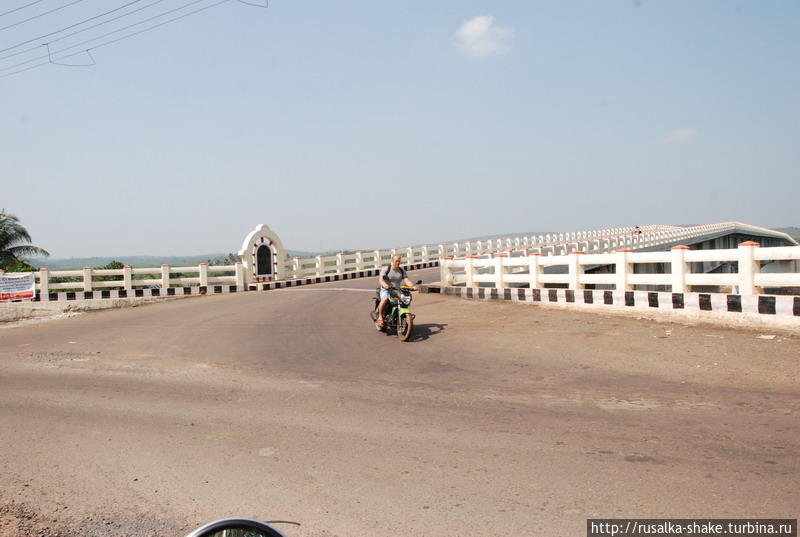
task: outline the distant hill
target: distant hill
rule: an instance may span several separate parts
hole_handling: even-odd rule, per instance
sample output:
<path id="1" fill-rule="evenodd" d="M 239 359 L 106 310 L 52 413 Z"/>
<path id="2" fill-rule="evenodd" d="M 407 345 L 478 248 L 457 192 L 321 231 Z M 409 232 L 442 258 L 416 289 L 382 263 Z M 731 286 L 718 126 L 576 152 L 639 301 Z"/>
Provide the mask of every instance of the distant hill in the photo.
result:
<path id="1" fill-rule="evenodd" d="M 788 234 L 796 240 L 800 241 L 800 227 L 785 227 L 781 228 L 773 228 L 777 231 L 783 232 Z"/>
<path id="2" fill-rule="evenodd" d="M 32 258 L 27 261 L 37 268 L 45 267 L 52 270 L 64 270 L 79 269 L 85 267 L 95 267 L 104 266 L 114 260 L 135 267 L 155 267 L 165 264 L 173 266 L 190 266 L 216 259 L 223 259 L 229 254 L 223 253 L 206 254 L 187 256 L 105 256 L 77 258 Z M 288 250 L 287 254 L 292 257 L 307 257 L 315 255 L 309 252 Z"/>

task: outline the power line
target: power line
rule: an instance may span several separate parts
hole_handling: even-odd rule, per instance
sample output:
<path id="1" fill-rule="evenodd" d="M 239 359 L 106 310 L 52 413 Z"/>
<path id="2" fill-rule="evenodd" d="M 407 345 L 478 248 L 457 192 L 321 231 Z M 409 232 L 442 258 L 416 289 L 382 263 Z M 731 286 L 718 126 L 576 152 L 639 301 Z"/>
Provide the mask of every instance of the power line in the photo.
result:
<path id="1" fill-rule="evenodd" d="M 88 56 L 92 62 L 88 64 L 73 64 L 61 63 L 53 60 L 50 56 L 50 52 L 49 45 L 47 45 L 49 61 L 49 63 L 56 65 L 71 67 L 86 67 L 93 66 L 97 64 L 89 50 L 85 51 Z"/>
<path id="2" fill-rule="evenodd" d="M 78 3 L 84 0 L 75 0 L 70 3 L 40 14 L 18 22 L 7 26 L 0 29 L 2 31 L 25 23 L 30 21 L 47 15 Z"/>
<path id="3" fill-rule="evenodd" d="M 158 4 L 165 0 L 155 0 L 155 1 L 147 5 L 138 8 L 129 12 L 109 19 L 100 23 L 95 24 L 60 37 L 52 40 L 47 43 L 49 45 L 87 31 L 104 25 L 141 11 Z M 3 56 L 0 56 L 0 61 L 35 50 L 40 50 L 40 46 L 35 46 L 14 53 Z M 12 47 L 9 49 L 4 50 L 11 50 Z"/>
<path id="4" fill-rule="evenodd" d="M 81 46 L 114 34 L 148 22 L 207 0 L 193 0 L 193 1 L 178 7 L 140 21 L 89 39 L 53 52 L 53 55 L 68 50 Z M 28 59 L 28 60 L 6 67 L 0 69 L 0 71 L 6 71 L 42 59 L 49 58 L 48 54 Z M 60 40 L 69 36 L 65 36 L 52 42 Z M 50 45 L 48 43 L 43 45 Z"/>
<path id="5" fill-rule="evenodd" d="M 57 60 L 62 60 L 100 48 L 146 32 L 148 31 L 206 10 L 231 1 L 232 0 L 220 0 L 220 1 L 173 18 L 144 29 L 100 44 L 85 50 L 58 57 Z M 45 65 L 52 63 L 51 61 L 47 61 L 16 71 L 0 75 L 0 79 L 17 74 Z M 56 51 L 56 53 L 67 50 L 99 38 L 96 38 L 79 44 Z M 198 2 L 193 2 L 187 5 L 193 4 Z"/>
<path id="6" fill-rule="evenodd" d="M 92 17 L 53 32 L 39 36 L 4 49 L 0 49 L 0 52 L 5 52 L 17 48 L 21 46 L 61 32 L 75 27 L 120 10 L 143 0 L 134 0 L 126 4 L 101 14 Z"/>
<path id="7" fill-rule="evenodd" d="M 41 2 L 43 0 L 35 0 L 35 1 L 17 8 L 13 9 L 3 13 L 0 13 L 0 17 L 3 16 L 16 12 Z"/>

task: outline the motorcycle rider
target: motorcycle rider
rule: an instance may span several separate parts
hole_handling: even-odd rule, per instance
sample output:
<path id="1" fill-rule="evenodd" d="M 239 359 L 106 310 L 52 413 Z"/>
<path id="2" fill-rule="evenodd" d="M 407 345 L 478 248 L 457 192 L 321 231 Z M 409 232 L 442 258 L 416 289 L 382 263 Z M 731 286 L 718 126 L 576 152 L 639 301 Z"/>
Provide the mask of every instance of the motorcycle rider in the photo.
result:
<path id="1" fill-rule="evenodd" d="M 398 253 L 391 257 L 391 264 L 387 266 L 382 267 L 379 273 L 380 296 L 380 300 L 377 311 L 376 328 L 381 329 L 384 323 L 383 317 L 390 297 L 390 293 L 389 289 L 393 287 L 398 289 L 403 285 L 410 287 L 416 292 L 417 289 L 408 278 L 405 270 L 400 266 L 401 262 L 401 257 Z"/>

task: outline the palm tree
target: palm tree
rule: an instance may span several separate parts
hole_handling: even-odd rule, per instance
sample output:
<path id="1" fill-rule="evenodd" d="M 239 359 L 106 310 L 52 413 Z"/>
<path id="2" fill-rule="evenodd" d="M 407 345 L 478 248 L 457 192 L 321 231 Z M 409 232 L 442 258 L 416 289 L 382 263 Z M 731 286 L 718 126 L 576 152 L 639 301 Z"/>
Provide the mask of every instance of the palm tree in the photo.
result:
<path id="1" fill-rule="evenodd" d="M 49 256 L 48 252 L 41 248 L 31 245 L 31 238 L 27 230 L 19 223 L 19 219 L 16 216 L 6 213 L 4 209 L 0 211 L 0 269 L 7 270 L 11 270 L 15 267 L 21 265 L 26 265 L 21 258 L 34 255 L 41 256 Z"/>

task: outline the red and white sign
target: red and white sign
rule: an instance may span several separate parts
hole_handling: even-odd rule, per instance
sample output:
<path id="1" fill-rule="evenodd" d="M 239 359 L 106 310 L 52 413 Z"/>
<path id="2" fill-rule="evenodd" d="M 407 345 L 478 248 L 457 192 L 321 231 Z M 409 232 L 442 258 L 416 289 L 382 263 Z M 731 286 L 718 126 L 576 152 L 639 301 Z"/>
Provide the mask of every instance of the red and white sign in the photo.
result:
<path id="1" fill-rule="evenodd" d="M 7 273 L 5 274 L 0 274 L 0 301 L 31 299 L 35 298 L 35 279 L 33 273 L 23 273 L 11 274 Z"/>

